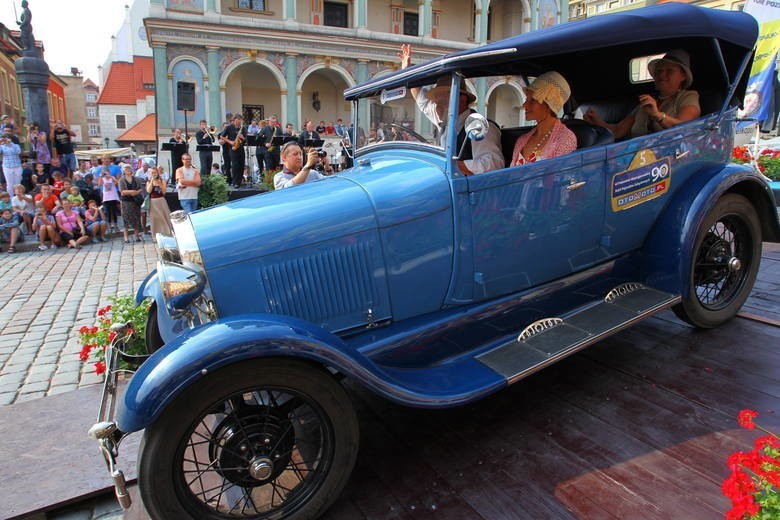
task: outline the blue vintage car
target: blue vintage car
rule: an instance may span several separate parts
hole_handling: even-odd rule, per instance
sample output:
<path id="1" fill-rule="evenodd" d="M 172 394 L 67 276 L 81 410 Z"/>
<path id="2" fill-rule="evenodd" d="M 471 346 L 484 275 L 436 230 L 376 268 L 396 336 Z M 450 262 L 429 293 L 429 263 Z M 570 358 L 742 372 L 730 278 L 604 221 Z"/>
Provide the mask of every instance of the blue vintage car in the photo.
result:
<path id="1" fill-rule="evenodd" d="M 667 307 L 695 327 L 714 327 L 733 317 L 750 292 L 760 263 L 761 241 L 780 241 L 775 201 L 765 179 L 750 168 L 729 163 L 738 108 L 744 95 L 758 30 L 751 16 L 673 3 L 554 26 L 423 63 L 348 89 L 344 97 L 354 103 L 354 167 L 324 180 L 229 203 L 174 219 L 175 237 L 158 237 L 161 261 L 139 289 L 138 299 L 154 299 L 147 327 L 148 356 L 120 396 L 115 396 L 117 359 L 121 357 L 122 339 L 109 350 L 105 402 L 92 433 L 99 441 L 123 504 L 128 504 L 122 473 L 115 465 L 119 441 L 128 433 L 145 430 L 138 461 L 139 487 L 146 509 L 154 519 L 191 518 L 315 519 L 331 504 L 347 481 L 358 453 L 358 420 L 340 380 L 345 377 L 395 402 L 422 408 L 453 407 L 478 400 Z M 567 155 L 470 176 L 459 171 L 454 124 L 441 142 L 419 114 L 407 91 L 448 78 L 456 101 L 461 78 L 479 87 L 482 78 L 515 78 L 522 82 L 553 69 L 569 80 L 573 97 L 562 120 L 577 135 L 578 149 Z M 577 117 L 585 107 L 595 107 L 614 123 L 635 106 L 638 94 L 652 92 L 653 82 L 643 74 L 648 60 L 675 48 L 690 52 L 702 115 L 698 119 L 641 137 L 621 140 Z M 532 127 L 501 128 L 503 151 L 507 164 L 517 137 Z M 488 123 L 476 115 L 468 123 L 469 140 L 480 140 Z M 394 140 L 370 141 L 368 128 L 381 121 Z"/>

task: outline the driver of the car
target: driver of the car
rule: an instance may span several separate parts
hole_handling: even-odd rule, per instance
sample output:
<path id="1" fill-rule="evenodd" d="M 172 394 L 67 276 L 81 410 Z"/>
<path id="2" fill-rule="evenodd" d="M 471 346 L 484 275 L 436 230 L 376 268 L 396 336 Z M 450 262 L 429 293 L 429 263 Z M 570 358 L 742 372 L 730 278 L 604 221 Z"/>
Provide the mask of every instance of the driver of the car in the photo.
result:
<path id="1" fill-rule="evenodd" d="M 500 129 L 491 121 L 485 138 L 479 141 L 467 141 L 464 126 L 466 118 L 475 111 L 468 107 L 477 99 L 473 94 L 466 89 L 465 81 L 461 79 L 457 122 L 456 127 L 458 131 L 457 146 L 457 154 L 463 149 L 462 160 L 457 161 L 459 170 L 466 175 L 470 175 L 505 168 L 505 161 L 501 149 L 501 138 Z M 439 79 L 436 85 L 426 91 L 420 88 L 411 88 L 410 91 L 421 112 L 438 128 L 442 146 L 446 143 L 446 122 L 451 86 L 451 78 L 447 76 Z M 401 59 L 401 68 L 405 68 L 411 65 L 411 45 L 403 44 L 399 55 Z"/>

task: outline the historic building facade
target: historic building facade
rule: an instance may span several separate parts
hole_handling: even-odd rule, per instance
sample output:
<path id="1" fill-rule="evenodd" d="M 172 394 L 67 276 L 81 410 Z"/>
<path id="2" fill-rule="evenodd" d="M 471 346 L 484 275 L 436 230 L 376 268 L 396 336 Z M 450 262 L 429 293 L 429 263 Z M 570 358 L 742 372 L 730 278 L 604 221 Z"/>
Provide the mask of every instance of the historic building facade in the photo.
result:
<path id="1" fill-rule="evenodd" d="M 567 21 L 568 5 L 560 0 L 251 0 L 150 0 L 149 13 L 142 28 L 153 53 L 158 139 L 166 141 L 173 128 L 184 126 L 184 112 L 176 109 L 178 82 L 193 82 L 195 90 L 195 109 L 187 113 L 188 127 L 192 132 L 201 118 L 218 127 L 228 113 L 241 112 L 255 119 L 277 114 L 282 124 L 292 122 L 298 129 L 306 119 L 328 122 L 351 117 L 351 106 L 342 99 L 344 89 L 399 68 L 398 50 L 402 43 L 412 43 L 416 63 L 500 38 Z M 500 78 L 470 82 L 480 109 L 499 124 L 514 126 L 522 120 L 522 86 L 516 78 Z M 410 103 L 409 119 L 420 121 L 417 112 Z"/>

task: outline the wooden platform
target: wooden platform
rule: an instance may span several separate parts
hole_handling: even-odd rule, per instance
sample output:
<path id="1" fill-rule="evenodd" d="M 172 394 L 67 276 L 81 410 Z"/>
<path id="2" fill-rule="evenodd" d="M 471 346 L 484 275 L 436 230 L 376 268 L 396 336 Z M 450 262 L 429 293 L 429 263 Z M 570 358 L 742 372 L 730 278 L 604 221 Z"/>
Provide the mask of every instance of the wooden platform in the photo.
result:
<path id="1" fill-rule="evenodd" d="M 721 519 L 729 506 L 719 489 L 727 474 L 726 457 L 735 450 L 748 450 L 758 434 L 739 429 L 735 417 L 743 407 L 760 411 L 759 423 L 780 432 L 780 328 L 774 323 L 780 319 L 780 246 L 766 245 L 760 279 L 744 311 L 750 318 L 737 318 L 716 330 L 697 331 L 678 321 L 668 310 L 475 404 L 447 411 L 416 410 L 394 405 L 354 385 L 348 385 L 359 414 L 362 444 L 356 467 L 346 489 L 326 516 L 326 520 L 382 519 L 482 519 L 489 520 L 566 518 Z M 137 498 L 125 519 L 147 518 Z M 74 412 L 93 416 L 96 402 L 80 403 Z M 102 463 L 93 470 L 107 481 Z M 122 458 L 135 456 L 123 446 Z M 40 442 L 52 443 L 57 432 Z"/>

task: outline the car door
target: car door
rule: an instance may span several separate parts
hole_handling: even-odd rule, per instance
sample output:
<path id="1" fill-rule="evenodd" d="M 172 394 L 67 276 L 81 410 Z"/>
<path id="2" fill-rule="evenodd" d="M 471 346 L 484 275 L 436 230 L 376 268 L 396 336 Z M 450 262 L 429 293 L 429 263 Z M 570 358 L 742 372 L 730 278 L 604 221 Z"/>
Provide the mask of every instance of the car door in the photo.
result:
<path id="1" fill-rule="evenodd" d="M 697 121 L 648 135 L 613 144 L 607 148 L 606 169 L 607 194 L 602 245 L 608 256 L 617 256 L 639 248 L 644 242 L 646 236 L 676 189 L 685 183 L 688 177 L 697 171 L 696 165 L 692 163 L 692 156 L 705 161 L 712 155 L 714 161 L 721 152 L 708 143 L 708 135 L 713 134 Z"/>
<path id="2" fill-rule="evenodd" d="M 468 207 L 470 230 L 460 229 L 463 238 L 470 237 L 473 268 L 473 299 L 477 301 L 511 293 L 565 276 L 594 264 L 605 256 L 599 245 L 604 215 L 604 169 L 605 149 L 600 147 L 538 162 L 468 177 L 468 196 L 463 198 Z"/>

